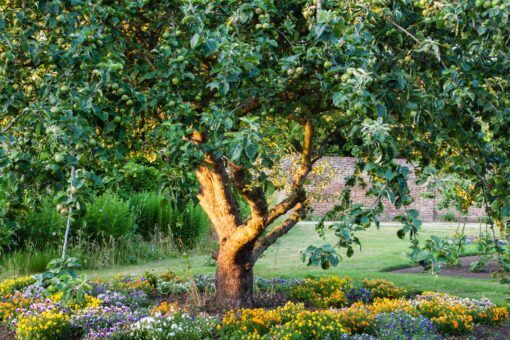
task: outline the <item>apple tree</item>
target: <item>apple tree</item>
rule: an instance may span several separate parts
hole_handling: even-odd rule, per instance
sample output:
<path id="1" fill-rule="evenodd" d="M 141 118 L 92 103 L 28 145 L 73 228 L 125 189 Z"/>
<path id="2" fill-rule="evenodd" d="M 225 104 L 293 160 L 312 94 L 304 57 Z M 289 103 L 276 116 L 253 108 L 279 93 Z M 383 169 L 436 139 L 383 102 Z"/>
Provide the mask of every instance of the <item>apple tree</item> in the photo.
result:
<path id="1" fill-rule="evenodd" d="M 22 179 L 49 171 L 65 179 L 74 165 L 77 175 L 68 189 L 99 180 L 93 173 L 151 145 L 158 150 L 159 160 L 195 172 L 200 188 L 197 196 L 215 229 L 219 242 L 216 282 L 218 307 L 253 307 L 253 268 L 258 257 L 309 212 L 305 183 L 314 165 L 324 154 L 357 156 L 356 172 L 348 181 L 349 187 L 369 177 L 369 194 L 375 198 L 371 207 L 354 203 L 346 189 L 334 210 L 342 216 L 334 231 L 350 257 L 359 241 L 355 233 L 377 223 L 384 199 L 404 209 L 413 201 L 406 183 L 409 169 L 395 162 L 396 156 L 408 158 L 418 173 L 456 172 L 473 179 L 487 197 L 487 211 L 495 225 L 505 232 L 510 209 L 508 202 L 508 151 L 509 97 L 508 8 L 497 1 L 422 1 L 400 0 L 355 1 L 311 0 L 115 1 L 69 0 L 33 1 L 7 0 L 0 7 L 0 109 L 1 167 Z M 272 206 L 266 196 L 276 189 L 269 173 L 287 155 L 299 155 L 299 165 L 291 177 L 291 187 L 286 197 Z M 397 236 L 411 235 L 415 255 L 427 256 L 415 239 L 421 223 L 415 210 L 399 217 L 403 225 Z M 331 249 L 310 248 L 310 261 L 327 267 L 338 260 Z M 69 193 L 63 202 L 71 206 L 81 205 L 80 196 Z M 241 216 L 239 199 L 250 207 L 249 216 Z"/>

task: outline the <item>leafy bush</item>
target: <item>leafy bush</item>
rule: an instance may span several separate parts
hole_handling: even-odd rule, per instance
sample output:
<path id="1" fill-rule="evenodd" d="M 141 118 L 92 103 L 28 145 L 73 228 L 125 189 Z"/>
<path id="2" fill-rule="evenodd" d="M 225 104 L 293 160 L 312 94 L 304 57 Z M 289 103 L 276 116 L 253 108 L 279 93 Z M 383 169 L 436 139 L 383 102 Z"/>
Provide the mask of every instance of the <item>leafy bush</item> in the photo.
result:
<path id="1" fill-rule="evenodd" d="M 8 176 L 4 176 L 3 174 L 0 174 L 0 254 L 6 249 L 10 248 L 16 244 L 15 233 L 17 226 L 11 215 L 14 213 L 10 210 L 12 197 L 10 197 L 10 187 L 15 187 L 14 182 L 9 180 Z"/>
<path id="2" fill-rule="evenodd" d="M 157 167 L 146 164 L 143 160 L 130 160 L 120 171 L 122 174 L 122 179 L 117 184 L 119 193 L 124 197 L 128 197 L 134 193 L 138 193 L 148 191 L 156 191 L 160 183 L 159 179 L 160 173 Z"/>
<path id="3" fill-rule="evenodd" d="M 49 262 L 47 269 L 44 273 L 34 275 L 36 282 L 36 286 L 45 288 L 48 296 L 58 292 L 62 294 L 61 300 L 65 304 L 69 303 L 80 304 L 84 304 L 86 294 L 85 290 L 90 288 L 84 276 L 85 275 L 78 275 L 77 270 L 82 266 L 77 258 L 58 258 Z"/>
<path id="4" fill-rule="evenodd" d="M 442 221 L 447 222 L 455 222 L 457 221 L 457 217 L 454 213 L 450 212 L 447 212 L 441 216 Z"/>
<path id="5" fill-rule="evenodd" d="M 178 247 L 190 248 L 196 244 L 201 234 L 205 234 L 211 225 L 206 214 L 200 206 L 193 204 L 193 202 L 189 202 L 182 206 L 173 206 L 171 216 L 171 229 L 174 242 Z"/>
<path id="6" fill-rule="evenodd" d="M 81 228 L 85 235 L 95 239 L 104 240 L 107 236 L 118 237 L 130 235 L 134 232 L 135 221 L 135 217 L 133 213 L 130 209 L 128 203 L 120 198 L 117 194 L 110 192 L 106 192 L 102 195 L 95 198 L 93 202 L 88 208 L 85 216 L 81 222 Z"/>
<path id="7" fill-rule="evenodd" d="M 18 224 L 18 228 L 16 232 L 17 243 L 20 247 L 25 246 L 29 243 L 33 243 L 35 247 L 39 249 L 60 243 L 63 236 L 65 224 L 64 220 L 56 211 L 55 205 L 49 197 L 43 197 L 37 206 L 31 208 L 17 220 Z"/>
<path id="8" fill-rule="evenodd" d="M 136 217 L 137 231 L 140 234 L 146 239 L 159 232 L 165 235 L 171 234 L 175 244 L 180 248 L 185 247 L 189 248 L 196 244 L 201 234 L 208 230 L 210 224 L 207 216 L 200 206 L 195 205 L 191 202 L 184 204 L 178 204 L 174 202 L 169 202 L 163 195 L 152 192 L 146 192 L 133 195 L 130 201 L 130 206 Z"/>
<path id="9" fill-rule="evenodd" d="M 141 192 L 143 193 L 134 194 L 130 200 L 130 209 L 135 213 L 136 231 L 146 239 L 153 235 L 158 231 L 166 235 L 170 233 L 170 227 L 172 211 L 167 200 L 163 195 L 152 192 Z"/>
<path id="10" fill-rule="evenodd" d="M 377 315 L 375 321 L 376 334 L 379 339 L 420 339 L 426 340 L 441 339 L 441 337 L 436 334 L 436 328 L 433 323 L 429 319 L 422 316 L 413 316 L 403 312 L 397 312 L 393 313 L 382 313 Z"/>

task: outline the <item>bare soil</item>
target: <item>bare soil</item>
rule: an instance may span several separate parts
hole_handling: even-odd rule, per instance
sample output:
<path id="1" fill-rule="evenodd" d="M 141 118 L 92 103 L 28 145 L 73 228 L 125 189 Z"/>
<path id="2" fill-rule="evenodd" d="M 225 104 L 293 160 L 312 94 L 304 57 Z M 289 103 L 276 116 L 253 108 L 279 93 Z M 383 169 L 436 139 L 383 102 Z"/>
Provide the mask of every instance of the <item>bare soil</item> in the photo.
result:
<path id="1" fill-rule="evenodd" d="M 500 327 L 492 327 L 479 325 L 475 326 L 471 334 L 461 336 L 449 337 L 446 339 L 459 340 L 471 339 L 480 340 L 506 340 L 510 339 L 510 323 L 508 323 L 504 326 Z"/>
<path id="2" fill-rule="evenodd" d="M 191 311 L 197 313 L 205 313 L 212 316 L 221 315 L 225 313 L 225 310 L 219 309 L 216 305 L 213 295 L 205 294 L 200 294 L 192 298 L 186 294 L 180 294 L 176 295 L 163 297 L 159 301 L 177 302 L 179 306 L 187 307 Z M 266 308 L 270 309 L 285 305 L 289 299 L 287 295 L 283 293 L 273 292 L 274 293 L 265 292 L 263 293 L 258 293 L 254 295 L 255 305 L 256 308 Z"/>
<path id="3" fill-rule="evenodd" d="M 442 269 L 440 273 L 442 275 L 456 276 L 474 278 L 491 278 L 491 274 L 496 271 L 497 271 L 498 267 L 496 261 L 490 261 L 484 270 L 480 272 L 474 272 L 470 271 L 470 264 L 479 258 L 476 256 L 468 256 L 459 258 L 459 264 L 455 266 L 447 266 Z M 397 273 L 424 273 L 424 269 L 420 265 L 415 267 L 411 267 L 399 269 L 390 272 Z"/>
<path id="4" fill-rule="evenodd" d="M 15 334 L 5 326 L 0 324 L 0 339 L 5 340 L 15 340 L 16 338 Z"/>

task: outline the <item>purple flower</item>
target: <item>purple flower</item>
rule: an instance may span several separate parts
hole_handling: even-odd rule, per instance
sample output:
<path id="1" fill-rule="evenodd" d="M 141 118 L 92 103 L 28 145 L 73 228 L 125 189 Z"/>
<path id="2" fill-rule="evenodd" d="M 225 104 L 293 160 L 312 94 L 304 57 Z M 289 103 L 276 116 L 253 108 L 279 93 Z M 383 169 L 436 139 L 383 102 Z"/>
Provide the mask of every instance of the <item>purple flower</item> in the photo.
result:
<path id="1" fill-rule="evenodd" d="M 147 313 L 142 311 L 134 311 L 127 306 L 122 305 L 118 306 L 108 306 L 90 307 L 80 311 L 71 317 L 71 323 L 72 327 L 82 332 L 88 338 L 104 338 L 109 337 L 114 333 L 132 323 L 147 315 Z"/>

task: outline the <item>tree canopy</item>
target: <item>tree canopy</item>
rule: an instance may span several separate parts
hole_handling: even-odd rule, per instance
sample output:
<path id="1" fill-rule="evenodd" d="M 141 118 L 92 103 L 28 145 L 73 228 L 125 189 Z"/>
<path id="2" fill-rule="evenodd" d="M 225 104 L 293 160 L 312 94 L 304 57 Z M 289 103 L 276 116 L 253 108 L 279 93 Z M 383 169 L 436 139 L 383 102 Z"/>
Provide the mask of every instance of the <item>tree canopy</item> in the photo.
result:
<path id="1" fill-rule="evenodd" d="M 60 201 L 79 208 L 87 202 L 87 196 L 78 189 L 89 184 L 100 184 L 112 165 L 136 154 L 147 153 L 164 164 L 196 172 L 202 189 L 198 196 L 215 227 L 220 241 L 220 258 L 231 264 L 248 263 L 249 272 L 255 260 L 280 236 L 287 232 L 308 210 L 304 183 L 315 162 L 326 154 L 355 156 L 358 160 L 356 173 L 347 183 L 361 182 L 363 174 L 369 175 L 374 204 L 368 208 L 351 201 L 347 189 L 335 210 L 344 214 L 336 228 L 340 243 L 350 256 L 358 239 L 354 233 L 377 222 L 384 198 L 401 208 L 413 202 L 406 181 L 409 169 L 393 161 L 397 156 L 406 158 L 423 177 L 454 171 L 471 180 L 478 197 L 482 197 L 492 222 L 505 238 L 509 214 L 508 128 L 510 121 L 508 4 L 499 0 L 421 1 L 399 0 L 344 1 L 266 0 L 170 1 L 6 0 L 0 15 L 0 171 L 19 178 L 20 188 L 37 185 L 64 190 L 71 165 L 78 169 L 69 189 L 60 193 Z M 272 167 L 288 154 L 300 154 L 300 164 L 292 179 L 292 189 L 285 199 L 270 208 L 264 194 L 275 190 L 269 175 Z M 399 237 L 416 235 L 421 224 L 416 211 L 407 211 Z M 326 249 L 311 249 L 311 261 L 327 266 L 336 258 Z M 236 193 L 251 207 L 250 216 L 245 221 L 240 217 Z M 502 268 L 507 271 L 507 248 L 500 248 Z M 415 256 L 428 256 L 415 241 Z M 244 304 L 227 295 L 226 305 Z M 287 216 L 281 224 L 274 226 L 275 220 Z"/>

